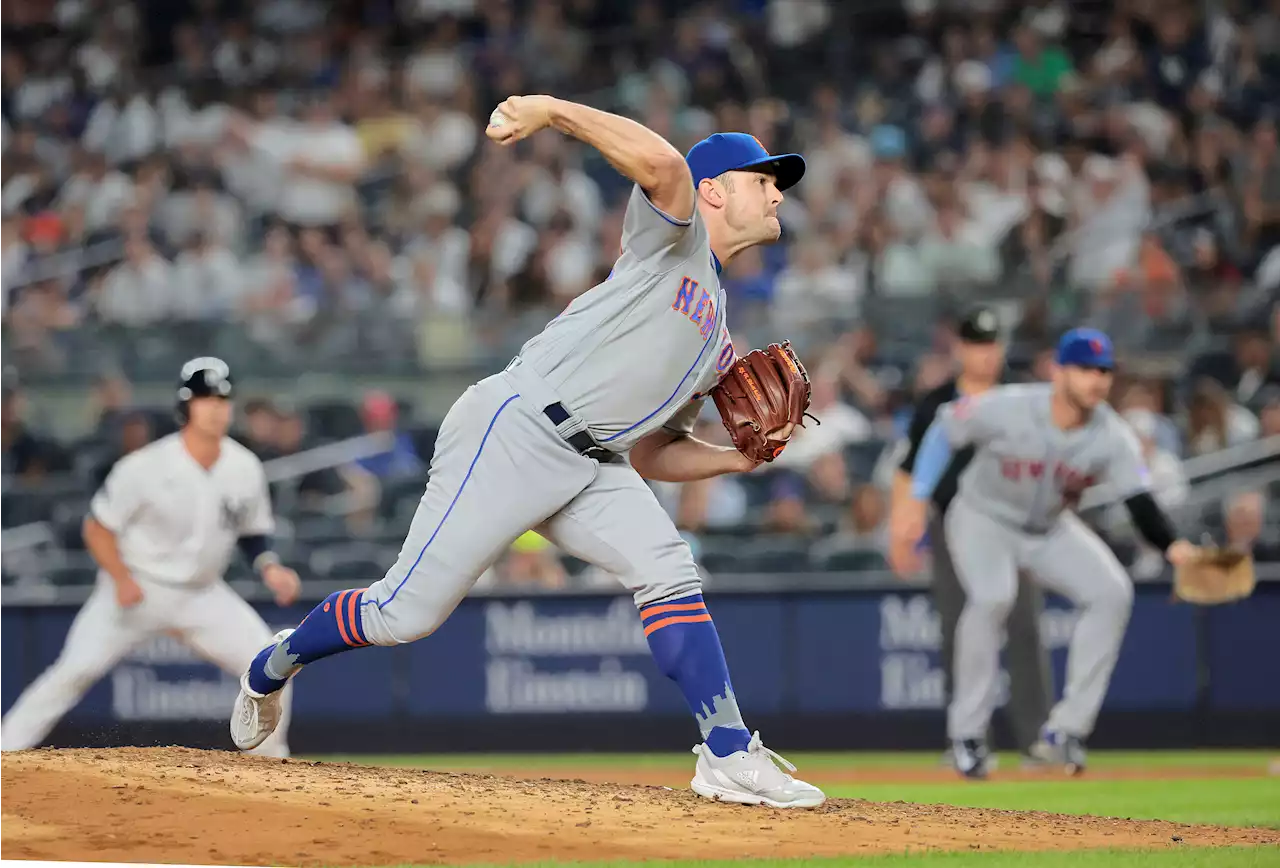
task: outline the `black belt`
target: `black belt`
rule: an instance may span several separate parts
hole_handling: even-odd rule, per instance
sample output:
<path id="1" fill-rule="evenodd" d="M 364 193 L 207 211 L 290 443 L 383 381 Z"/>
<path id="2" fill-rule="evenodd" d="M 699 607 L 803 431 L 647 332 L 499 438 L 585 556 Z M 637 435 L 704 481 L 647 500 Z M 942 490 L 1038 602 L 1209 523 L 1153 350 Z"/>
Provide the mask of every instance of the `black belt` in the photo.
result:
<path id="1" fill-rule="evenodd" d="M 582 455 L 602 463 L 609 463 L 619 459 L 619 455 L 600 446 L 587 431 L 583 430 L 564 438 L 574 449 Z M 554 425 L 558 427 L 570 418 L 570 413 L 558 401 L 543 408 L 544 413 Z"/>

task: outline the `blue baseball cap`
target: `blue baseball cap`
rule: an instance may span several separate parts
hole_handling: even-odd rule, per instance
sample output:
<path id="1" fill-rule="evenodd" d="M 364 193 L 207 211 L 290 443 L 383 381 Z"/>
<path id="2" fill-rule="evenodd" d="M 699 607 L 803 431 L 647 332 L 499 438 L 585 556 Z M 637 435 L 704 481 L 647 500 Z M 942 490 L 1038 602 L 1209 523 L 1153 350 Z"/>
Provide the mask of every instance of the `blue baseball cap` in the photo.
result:
<path id="1" fill-rule="evenodd" d="M 1063 335 L 1059 343 L 1057 353 L 1057 364 L 1065 366 L 1075 366 L 1110 370 L 1114 368 L 1114 358 L 1112 342 L 1104 332 L 1091 328 L 1076 328 Z"/>
<path id="2" fill-rule="evenodd" d="M 806 166 L 803 157 L 797 154 L 770 155 L 754 136 L 744 133 L 716 133 L 695 144 L 686 155 L 686 161 L 692 174 L 695 187 L 704 179 L 716 177 L 725 172 L 757 170 L 773 174 L 778 190 L 786 190 L 798 182 L 804 175 Z"/>

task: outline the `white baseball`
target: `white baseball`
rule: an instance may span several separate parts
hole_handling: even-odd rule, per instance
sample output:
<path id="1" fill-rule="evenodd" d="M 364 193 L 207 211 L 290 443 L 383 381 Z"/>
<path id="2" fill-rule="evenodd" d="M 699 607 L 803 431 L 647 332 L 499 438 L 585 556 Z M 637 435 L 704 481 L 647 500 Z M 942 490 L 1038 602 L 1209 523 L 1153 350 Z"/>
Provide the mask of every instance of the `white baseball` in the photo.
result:
<path id="1" fill-rule="evenodd" d="M 489 125 L 495 127 L 504 125 L 509 118 L 502 112 L 500 108 L 495 108 L 491 114 L 489 120 Z"/>

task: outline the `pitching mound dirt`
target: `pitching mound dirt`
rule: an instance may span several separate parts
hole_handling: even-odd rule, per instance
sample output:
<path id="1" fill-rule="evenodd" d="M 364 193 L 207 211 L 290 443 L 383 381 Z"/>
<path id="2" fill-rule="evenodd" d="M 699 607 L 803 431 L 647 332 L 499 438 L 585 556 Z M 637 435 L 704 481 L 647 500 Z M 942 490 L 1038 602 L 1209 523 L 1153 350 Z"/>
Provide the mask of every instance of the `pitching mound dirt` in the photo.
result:
<path id="1" fill-rule="evenodd" d="M 48 750 L 3 755 L 3 848 L 5 858 L 90 861 L 128 861 L 266 865 L 382 865 L 412 863 L 514 862 L 553 859 L 732 858 L 860 854 L 921 849 L 962 850 L 1280 844 L 1280 832 L 893 803 L 835 800 L 815 811 L 785 811 L 714 804 L 681 789 L 546 779 L 541 780 L 259 759 L 231 753 L 168 749 Z"/>

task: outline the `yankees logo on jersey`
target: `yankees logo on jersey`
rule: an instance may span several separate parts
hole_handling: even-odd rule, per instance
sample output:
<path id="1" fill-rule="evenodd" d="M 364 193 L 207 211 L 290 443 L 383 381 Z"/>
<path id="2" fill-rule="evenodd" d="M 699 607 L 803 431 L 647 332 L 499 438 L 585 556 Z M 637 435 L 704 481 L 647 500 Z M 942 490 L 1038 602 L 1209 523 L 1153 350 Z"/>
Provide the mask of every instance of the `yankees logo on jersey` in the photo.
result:
<path id="1" fill-rule="evenodd" d="M 224 529 L 235 531 L 244 525 L 252 505 L 249 501 L 238 502 L 231 500 L 223 500 L 221 508 L 221 522 Z"/>

